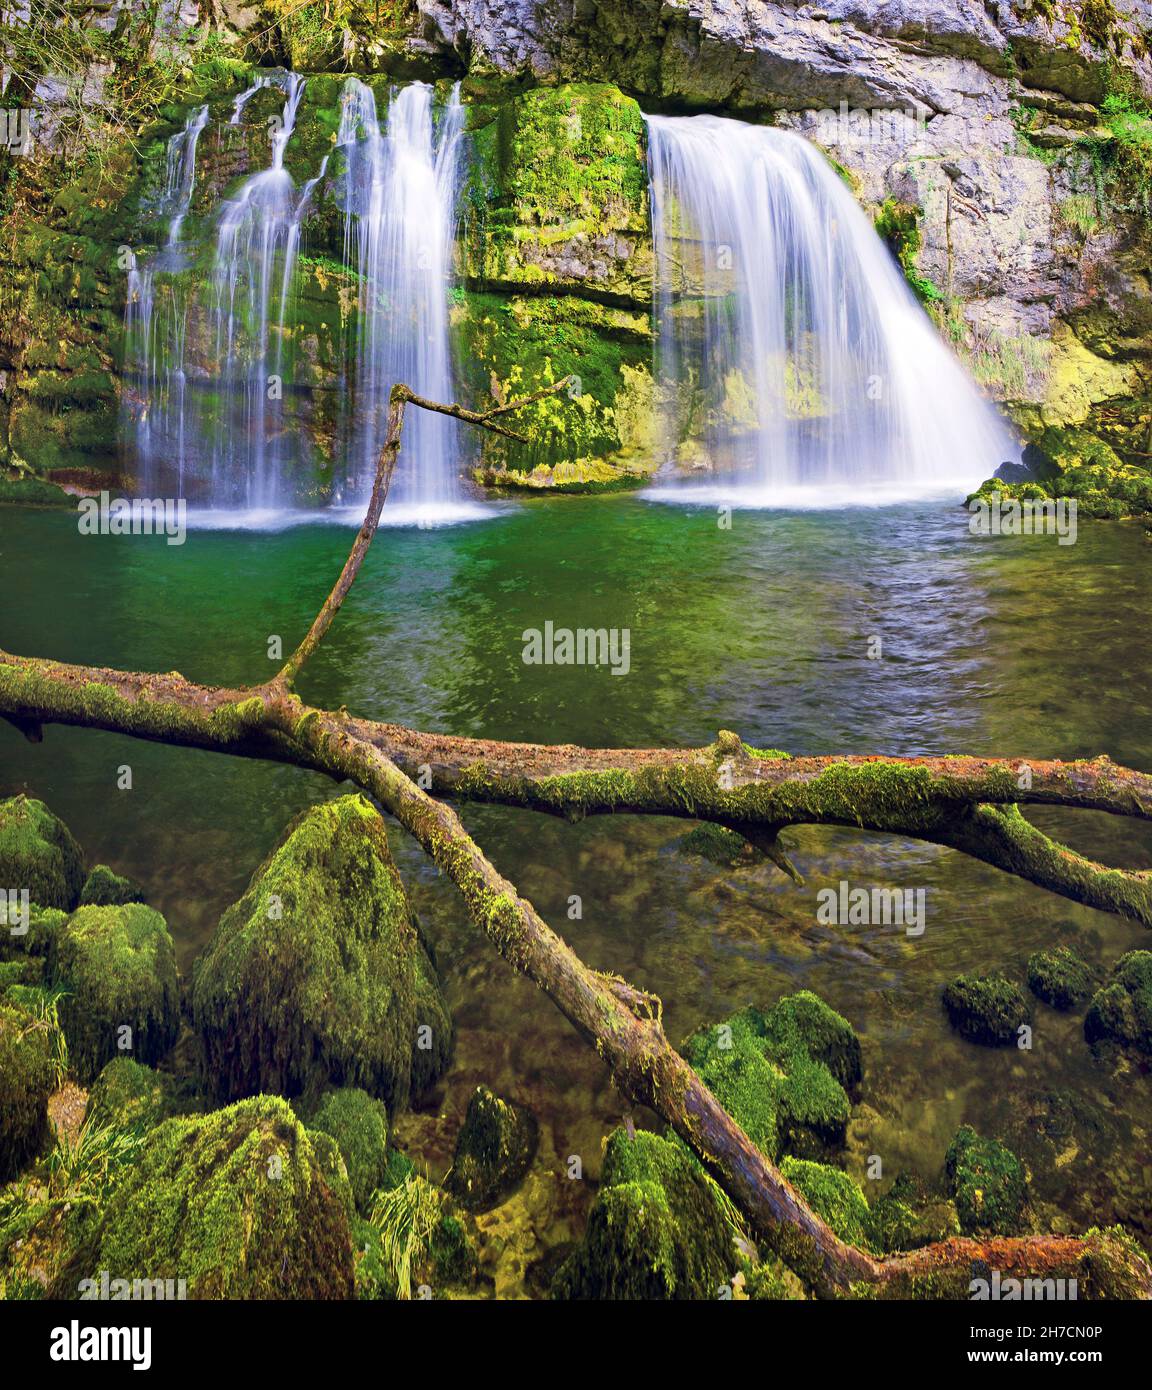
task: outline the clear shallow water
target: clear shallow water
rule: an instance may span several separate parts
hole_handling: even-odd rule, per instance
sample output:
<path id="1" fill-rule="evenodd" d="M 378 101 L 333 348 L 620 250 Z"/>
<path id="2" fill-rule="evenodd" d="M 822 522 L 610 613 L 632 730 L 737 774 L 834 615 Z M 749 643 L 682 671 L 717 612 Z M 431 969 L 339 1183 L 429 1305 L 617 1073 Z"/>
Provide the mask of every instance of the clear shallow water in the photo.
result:
<path id="1" fill-rule="evenodd" d="M 799 752 L 986 752 L 1038 757 L 1108 754 L 1134 767 L 1152 768 L 1152 661 L 1144 635 L 1152 602 L 1151 554 L 1138 527 L 1086 523 L 1072 548 L 1044 538 L 971 539 L 964 511 L 932 502 L 839 512 L 737 511 L 723 531 L 714 506 L 666 506 L 621 498 L 543 500 L 503 508 L 489 524 L 381 531 L 354 592 L 300 685 L 306 700 L 459 734 L 618 746 L 706 742 L 727 727 L 751 742 Z M 881 1153 L 887 1178 L 906 1165 L 934 1177 L 959 1122 L 1010 1138 L 1032 1165 L 1038 1198 L 1061 1205 L 1072 1225 L 1121 1218 L 1152 1236 L 1152 1092 L 1146 1075 L 1113 1075 L 1092 1061 L 1074 1018 L 1038 1007 L 1032 1053 L 983 1051 L 955 1039 L 938 1004 L 941 985 L 958 971 L 1002 968 L 1019 977 L 1031 950 L 1066 941 L 1103 968 L 1124 950 L 1152 944 L 1139 926 L 1080 907 L 946 851 L 889 837 L 813 829 L 788 832 L 808 886 L 799 890 L 771 867 L 731 872 L 677 852 L 686 823 L 607 817 L 572 826 L 524 812 L 472 807 L 464 817 L 492 858 L 586 959 L 662 996 L 671 1040 L 744 1004 L 809 986 L 851 1018 L 865 1040 L 866 1090 L 852 1138 L 850 1166 Z M 291 648 L 309 623 L 348 551 L 347 527 L 315 525 L 270 532 L 192 531 L 181 548 L 157 538 L 80 537 L 68 513 L 0 510 L 1 644 L 6 650 L 240 684 L 269 676 L 268 636 Z M 314 774 L 56 727 L 35 747 L 0 725 L 0 792 L 28 789 L 65 817 L 89 854 L 139 878 L 170 922 L 185 970 L 292 814 L 338 789 Z M 393 842 L 436 950 L 460 1033 L 453 1069 L 419 1114 L 401 1121 L 400 1136 L 436 1170 L 445 1167 L 471 1087 L 481 1080 L 534 1106 L 543 1123 L 541 1172 L 576 1152 L 595 1175 L 602 1136 L 620 1119 L 621 1105 L 597 1060 L 550 1005 L 474 935 L 451 893 L 398 831 Z M 928 889 L 928 929 L 915 941 L 884 928 L 818 927 L 814 895 L 840 881 Z M 554 625 L 630 628 L 631 672 L 523 665 L 521 632 Z M 1133 867 L 1152 868 L 1152 832 L 1109 817 L 1046 812 L 1035 819 L 1088 853 Z M 544 1247 L 571 1234 L 588 1185 L 550 1183 L 534 1214 Z M 115 790 L 120 764 L 133 765 L 134 790 Z M 566 920 L 571 893 L 583 897 L 583 921 Z M 883 660 L 867 659 L 872 638 L 882 639 Z"/>

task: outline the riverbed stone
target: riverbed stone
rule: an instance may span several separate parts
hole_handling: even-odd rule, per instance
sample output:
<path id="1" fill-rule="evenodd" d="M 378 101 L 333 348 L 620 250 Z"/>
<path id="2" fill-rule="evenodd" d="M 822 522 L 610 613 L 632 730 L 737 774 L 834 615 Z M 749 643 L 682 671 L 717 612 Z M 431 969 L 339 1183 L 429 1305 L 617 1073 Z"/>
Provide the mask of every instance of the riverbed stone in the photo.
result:
<path id="1" fill-rule="evenodd" d="M 76 905 L 84 880 L 83 852 L 66 825 L 42 802 L 21 794 L 0 803 L 0 891 L 27 891 L 31 902 L 43 908 L 70 910 Z"/>
<path id="2" fill-rule="evenodd" d="M 1028 960 L 1028 981 L 1030 990 L 1046 1004 L 1063 1011 L 1069 1010 L 1092 994 L 1093 974 L 1090 966 L 1079 954 L 1067 947 L 1058 947 L 1034 953 Z"/>
<path id="3" fill-rule="evenodd" d="M 716 1189 L 686 1147 L 648 1132 L 616 1130 L 607 1142 L 599 1194 L 590 1214 L 584 1240 L 560 1269 L 553 1284 L 553 1297 L 566 1300 L 609 1299 L 714 1299 L 731 1280 L 735 1261 L 732 1233 Z"/>
<path id="4" fill-rule="evenodd" d="M 54 1024 L 11 1004 L 0 1004 L 0 1183 L 13 1179 L 44 1147 L 49 1139 L 48 1099 L 60 1078 L 56 1062 L 59 1057 L 58 1032 Z"/>
<path id="5" fill-rule="evenodd" d="M 88 906 L 78 909 L 53 939 L 48 969 L 53 987 L 62 991 L 58 1014 L 68 1042 L 70 1065 L 82 1083 L 91 1082 L 108 1062 L 123 1052 L 148 1065 L 158 1062 L 177 1040 L 180 1020 L 180 992 L 174 945 L 163 916 L 140 903 L 119 906 Z"/>
<path id="6" fill-rule="evenodd" d="M 263 1091 L 315 1101 L 331 1085 L 358 1087 L 384 1101 L 389 1110 L 406 1107 L 413 1089 L 414 1055 L 420 1050 L 423 1081 L 447 1059 L 449 1018 L 430 962 L 419 941 L 404 888 L 390 855 L 383 819 L 365 797 L 352 794 L 313 808 L 298 816 L 254 875 L 244 895 L 223 915 L 213 938 L 194 970 L 192 1000 L 194 1023 L 203 1047 L 206 1083 L 220 1102 Z"/>
<path id="7" fill-rule="evenodd" d="M 959 975 L 945 987 L 942 994 L 943 1004 L 953 1028 L 966 1040 L 988 1046 L 1009 1046 L 1017 1041 L 1019 1028 L 1032 1022 L 1031 1008 L 1021 989 L 1000 973 L 985 976 Z"/>
<path id="8" fill-rule="evenodd" d="M 1085 1019 L 1084 1031 L 1088 1043 L 1099 1046 L 1113 1045 L 1144 1057 L 1152 1057 L 1152 952 L 1139 950 L 1125 953 L 1116 963 L 1110 982 L 1095 993 Z"/>
<path id="9" fill-rule="evenodd" d="M 363 1214 L 367 1214 L 373 1194 L 384 1184 L 388 1171 L 388 1116 L 384 1104 L 359 1088 L 347 1087 L 328 1091 L 322 1098 L 318 1107 L 307 1118 L 309 1130 L 324 1132 L 334 1140 L 343 1159 L 356 1208 Z"/>
<path id="10" fill-rule="evenodd" d="M 538 1144 L 538 1126 L 534 1115 L 527 1108 L 497 1097 L 487 1086 L 478 1086 L 470 1100 L 456 1147 L 451 1170 L 444 1184 L 466 1210 L 485 1211 L 498 1204 L 516 1188 L 531 1165 Z"/>
<path id="11" fill-rule="evenodd" d="M 1027 1196 L 1028 1177 L 1023 1163 L 997 1139 L 979 1136 L 971 1126 L 964 1125 L 958 1131 L 946 1154 L 945 1169 L 963 1233 L 1009 1235 L 1018 1233 Z"/>
<path id="12" fill-rule="evenodd" d="M 113 1189 L 92 1265 L 122 1279 L 185 1279 L 189 1298 L 305 1299 L 350 1298 L 353 1292 L 353 1264 L 348 1218 L 341 1200 L 325 1179 L 305 1130 L 283 1100 L 263 1095 L 205 1115 L 167 1120 L 148 1135 L 136 1159 Z"/>

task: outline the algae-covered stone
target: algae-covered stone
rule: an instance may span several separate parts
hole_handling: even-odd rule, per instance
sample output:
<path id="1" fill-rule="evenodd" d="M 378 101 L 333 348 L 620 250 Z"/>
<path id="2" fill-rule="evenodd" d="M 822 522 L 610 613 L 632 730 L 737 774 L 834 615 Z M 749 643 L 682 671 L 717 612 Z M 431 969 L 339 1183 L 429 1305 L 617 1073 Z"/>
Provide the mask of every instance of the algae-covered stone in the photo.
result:
<path id="1" fill-rule="evenodd" d="M 79 901 L 81 905 L 121 905 L 145 900 L 143 890 L 129 878 L 116 874 L 107 865 L 99 864 L 90 871 L 81 890 Z"/>
<path id="2" fill-rule="evenodd" d="M 335 1141 L 344 1160 L 356 1208 L 366 1213 L 373 1194 L 384 1182 L 388 1168 L 388 1119 L 385 1105 L 358 1088 L 343 1088 L 328 1092 L 308 1120 L 309 1129 L 327 1134 Z"/>
<path id="3" fill-rule="evenodd" d="M 943 990 L 942 999 L 951 1024 L 966 1040 L 988 1046 L 1007 1046 L 1017 1041 L 1019 1027 L 1031 1023 L 1031 1008 L 1021 989 L 1002 975 L 993 974 L 986 976 L 962 975 L 950 982 Z"/>
<path id="4" fill-rule="evenodd" d="M 84 879 L 83 853 L 67 826 L 40 801 L 19 795 L 0 803 L 0 889 L 27 890 L 32 902 L 42 907 L 69 910 L 76 905 Z"/>
<path id="5" fill-rule="evenodd" d="M 114 1188 L 93 1260 L 93 1269 L 108 1270 L 113 1278 L 184 1279 L 189 1299 L 349 1299 L 353 1293 L 353 1264 L 348 1218 L 340 1197 L 326 1181 L 306 1132 L 284 1100 L 262 1095 L 203 1116 L 170 1119 L 148 1134 L 133 1165 Z"/>
<path id="6" fill-rule="evenodd" d="M 980 1136 L 968 1125 L 959 1129 L 947 1153 L 945 1168 L 962 1230 L 967 1234 L 983 1232 L 1000 1235 L 1009 1235 L 1018 1232 L 1027 1194 L 1027 1176 L 1024 1166 L 1016 1156 L 997 1140 Z"/>
<path id="7" fill-rule="evenodd" d="M 447 1013 L 417 935 L 401 880 L 390 857 L 383 819 L 364 797 L 353 794 L 311 809 L 295 820 L 251 881 L 243 897 L 224 914 L 213 939 L 195 968 L 192 995 L 194 1022 L 203 1044 L 207 1083 L 221 1101 L 261 1091 L 316 1099 L 329 1084 L 359 1087 L 383 1099 L 391 1110 L 406 1105 L 412 1088 L 415 1050 L 422 1048 L 424 1025 L 442 1050 L 430 1053 L 432 1069 L 446 1060 Z"/>
<path id="8" fill-rule="evenodd" d="M 861 1248 L 869 1248 L 871 1244 L 872 1217 L 868 1202 L 858 1184 L 845 1172 L 825 1164 L 786 1156 L 781 1162 L 781 1172 L 797 1189 L 809 1205 L 842 1240 Z"/>
<path id="9" fill-rule="evenodd" d="M 1084 1023 L 1085 1037 L 1090 1044 L 1113 1044 L 1147 1056 L 1152 1055 L 1152 951 L 1132 951 L 1122 956 L 1116 965 L 1111 981 L 1094 995 Z"/>
<path id="10" fill-rule="evenodd" d="M 713 1028 L 698 1031 L 685 1045 L 684 1054 L 722 1104 L 767 1156 L 774 1159 L 782 1152 L 814 1159 L 844 1144 L 851 1107 L 847 1086 L 855 1089 L 863 1075 L 859 1041 L 850 1025 L 813 993 L 804 991 L 783 998 L 767 1012 L 749 1007 Z"/>
<path id="11" fill-rule="evenodd" d="M 59 909 L 42 907 L 30 902 L 26 923 L 10 923 L 0 928 L 0 959 L 12 959 L 24 956 L 45 957 L 50 954 L 53 939 L 68 921 L 68 913 Z"/>
<path id="12" fill-rule="evenodd" d="M 1066 1012 L 1092 993 L 1093 980 L 1091 967 L 1076 953 L 1066 946 L 1035 952 L 1028 960 L 1028 984 L 1033 993 L 1043 1002 Z"/>
<path id="13" fill-rule="evenodd" d="M 444 1184 L 466 1210 L 486 1211 L 513 1191 L 530 1167 L 538 1142 L 538 1126 L 532 1111 L 495 1096 L 486 1086 L 479 1086 L 472 1095 L 457 1143 L 452 1168 Z"/>
<path id="14" fill-rule="evenodd" d="M 0 1182 L 8 1181 L 42 1150 L 49 1137 L 47 1102 L 58 1081 L 58 1040 L 51 1022 L 10 1004 L 0 1004 Z"/>
<path id="15" fill-rule="evenodd" d="M 618 1129 L 607 1142 L 600 1192 L 589 1216 L 584 1241 L 560 1269 L 553 1286 L 553 1297 L 564 1299 L 663 1299 L 686 1300 L 717 1298 L 730 1285 L 736 1263 L 732 1231 L 716 1189 L 685 1147 L 640 1130 L 632 1138 Z"/>
<path id="16" fill-rule="evenodd" d="M 162 915 L 141 903 L 105 907 L 89 906 L 78 909 L 53 940 L 50 961 L 52 984 L 62 992 L 58 1015 L 68 1041 L 70 1062 L 81 1083 L 91 1082 L 109 1061 L 126 1051 L 143 1064 L 155 1064 L 170 1050 L 178 1037 L 180 1016 L 178 977 L 174 946 Z"/>
<path id="17" fill-rule="evenodd" d="M 760 1019 L 759 1030 L 771 1048 L 779 1055 L 786 1055 L 797 1050 L 806 1051 L 815 1062 L 823 1063 L 849 1095 L 853 1093 L 862 1081 L 863 1071 L 861 1046 L 858 1037 L 849 1022 L 811 991 L 802 991 L 782 998 Z"/>
<path id="18" fill-rule="evenodd" d="M 102 1069 L 89 1090 L 85 1118 L 86 1123 L 97 1128 L 113 1126 L 119 1129 L 137 1132 L 149 1130 L 176 1113 L 178 1108 L 177 1087 L 174 1077 L 126 1057 L 117 1057 Z"/>
<path id="19" fill-rule="evenodd" d="M 921 1182 L 912 1174 L 900 1173 L 888 1191 L 871 1203 L 871 1244 L 880 1252 L 907 1251 L 960 1235 L 960 1225 L 955 1203 L 949 1199 L 927 1192 Z"/>

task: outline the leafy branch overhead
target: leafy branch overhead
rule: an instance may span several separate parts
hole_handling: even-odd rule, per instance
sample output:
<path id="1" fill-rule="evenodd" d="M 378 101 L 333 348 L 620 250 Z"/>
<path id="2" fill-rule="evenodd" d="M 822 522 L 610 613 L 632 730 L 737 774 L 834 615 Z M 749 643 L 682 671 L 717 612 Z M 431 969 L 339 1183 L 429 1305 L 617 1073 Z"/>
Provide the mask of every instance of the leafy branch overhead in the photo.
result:
<path id="1" fill-rule="evenodd" d="M 824 1296 L 871 1289 L 877 1296 L 933 1292 L 980 1260 L 1008 1274 L 1082 1275 L 1088 1287 L 1107 1293 L 1113 1268 L 1127 1289 L 1152 1297 L 1152 1270 L 1143 1258 L 1103 1235 L 945 1240 L 905 1255 L 880 1259 L 837 1236 L 733 1119 L 663 1033 L 660 1002 L 624 980 L 589 968 L 489 860 L 442 797 L 523 807 L 572 819 L 607 813 L 667 815 L 713 822 L 741 835 L 798 879 L 777 836 L 789 824 L 826 824 L 911 836 L 961 851 L 1069 898 L 1152 926 L 1152 875 L 1099 865 L 1050 839 L 1024 819 L 1020 805 L 1055 805 L 1152 820 L 1152 778 L 1101 758 L 1079 762 L 960 757 L 919 758 L 799 757 L 750 747 L 727 731 L 706 747 L 691 749 L 592 749 L 498 742 L 433 734 L 309 706 L 293 686 L 341 608 L 375 535 L 399 453 L 406 406 L 444 413 L 484 429 L 515 435 L 497 419 L 568 386 L 565 381 L 483 413 L 423 399 L 401 384 L 394 387 L 368 510 L 347 562 L 308 632 L 278 674 L 265 684 L 239 689 L 197 685 L 177 673 L 155 674 L 79 666 L 0 652 L 0 714 L 37 742 L 46 723 L 83 726 L 165 743 L 287 763 L 355 783 L 398 820 L 456 886 L 475 924 L 510 964 L 529 977 L 600 1054 L 623 1094 L 656 1112 L 688 1144 L 757 1234 Z"/>

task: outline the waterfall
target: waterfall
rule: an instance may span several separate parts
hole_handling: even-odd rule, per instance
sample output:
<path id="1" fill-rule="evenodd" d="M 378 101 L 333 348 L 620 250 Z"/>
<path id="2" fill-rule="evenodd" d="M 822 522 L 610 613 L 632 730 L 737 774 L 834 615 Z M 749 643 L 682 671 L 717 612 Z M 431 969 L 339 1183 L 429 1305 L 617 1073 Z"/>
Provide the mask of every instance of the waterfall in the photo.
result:
<path id="1" fill-rule="evenodd" d="M 651 198 L 657 271 L 657 374 L 670 401 L 670 456 L 689 432 L 706 443 L 709 464 L 749 485 L 749 498 L 770 501 L 796 489 L 845 490 L 854 501 L 917 490 L 974 485 L 1020 451 L 994 409 L 981 397 L 914 296 L 896 263 L 845 185 L 813 145 L 795 134 L 723 118 L 647 117 Z"/>
<path id="2" fill-rule="evenodd" d="M 346 155 L 345 210 L 345 262 L 358 268 L 360 291 L 352 446 L 363 488 L 370 483 L 387 424 L 390 385 L 401 380 L 432 400 L 454 399 L 449 344 L 448 299 L 463 113 L 458 83 L 436 129 L 433 122 L 432 87 L 418 82 L 405 87 L 390 103 L 385 130 L 381 130 L 372 89 L 351 77 L 345 87 L 343 116 L 336 144 Z M 457 499 L 459 463 L 456 425 L 446 417 L 419 411 L 407 412 L 404 444 L 389 499 L 424 511 Z"/>
<path id="3" fill-rule="evenodd" d="M 245 179 L 214 213 L 210 241 L 185 246 L 181 233 L 195 187 L 197 140 L 208 122 L 208 107 L 199 108 L 167 145 L 166 186 L 158 208 L 168 220 L 161 247 L 142 268 L 132 265 L 126 314 L 126 426 L 141 487 L 161 496 L 174 484 L 226 521 L 298 508 L 317 495 L 360 507 L 368 494 L 387 422 L 387 401 L 392 382 L 404 380 L 423 396 L 453 399 L 448 307 L 463 120 L 458 85 L 437 119 L 430 85 L 416 83 L 397 90 L 380 120 L 371 88 L 353 77 L 344 84 L 340 124 L 333 153 L 324 155 L 310 178 L 298 187 L 284 162 L 300 113 L 307 80 L 291 72 L 269 72 L 233 99 L 221 126 L 240 126 L 252 97 L 270 86 L 283 92 L 283 112 L 272 125 L 268 165 Z M 318 486 L 309 441 L 313 402 L 294 376 L 295 282 L 309 216 L 321 196 L 343 211 L 344 262 L 356 272 L 357 297 L 346 307 L 352 324 L 338 372 L 342 410 L 329 482 Z M 459 503 L 457 425 L 446 418 L 413 411 L 408 414 L 400 466 L 393 481 L 389 516 L 414 512 L 417 520 L 451 519 L 477 511 Z"/>

